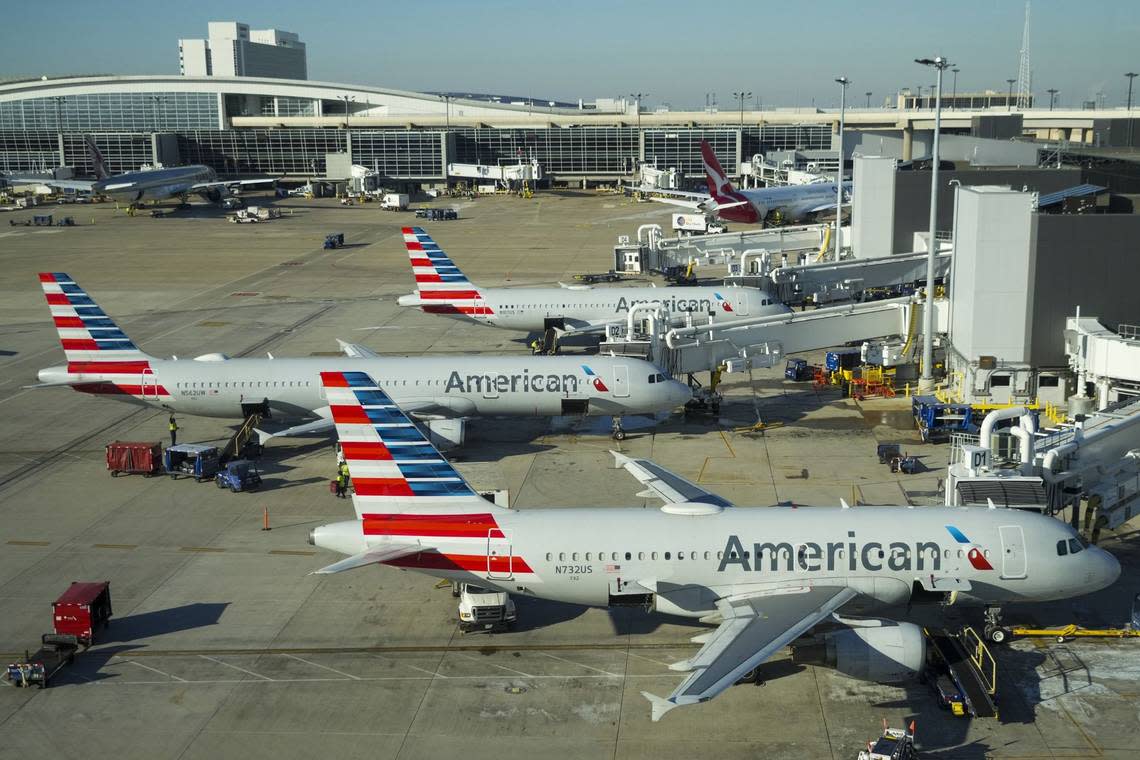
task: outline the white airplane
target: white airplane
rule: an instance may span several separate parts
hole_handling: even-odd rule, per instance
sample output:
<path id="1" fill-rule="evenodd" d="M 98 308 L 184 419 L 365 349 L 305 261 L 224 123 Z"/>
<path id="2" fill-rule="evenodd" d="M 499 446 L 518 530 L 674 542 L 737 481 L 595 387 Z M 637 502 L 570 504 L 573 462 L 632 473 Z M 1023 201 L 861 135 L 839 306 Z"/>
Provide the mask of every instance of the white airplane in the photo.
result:
<path id="1" fill-rule="evenodd" d="M 89 135 L 86 143 L 95 167 L 96 181 L 60 180 L 29 175 L 4 177 L 9 183 L 18 184 L 23 182 L 108 196 L 128 203 L 133 207 L 145 201 L 157 201 L 177 197 L 183 200 L 191 193 L 198 194 L 215 203 L 237 188 L 247 185 L 274 183 L 277 178 L 230 180 L 219 180 L 213 169 L 202 165 L 138 170 L 110 176 L 104 157 Z"/>
<path id="2" fill-rule="evenodd" d="M 709 189 L 709 194 L 644 187 L 631 187 L 630 189 L 654 193 L 654 200 L 716 215 L 727 221 L 753 224 L 772 220 L 777 217 L 784 222 L 801 221 L 824 212 L 835 212 L 837 190 L 834 182 L 821 182 L 799 185 L 736 190 L 727 177 L 708 142 L 701 140 L 701 151 Z M 845 205 L 849 204 L 853 186 L 849 181 L 843 183 Z"/>
<path id="3" fill-rule="evenodd" d="M 366 370 L 381 380 L 387 390 L 428 425 L 436 436 L 458 446 L 462 443 L 464 418 L 482 416 L 540 416 L 573 415 L 614 416 L 614 437 L 624 438 L 621 416 L 667 411 L 686 403 L 692 396 L 686 384 L 668 378 L 654 365 L 641 359 L 598 355 L 588 356 L 515 357 L 475 355 L 381 356 L 364 347 L 342 343 L 346 358 L 231 358 L 215 353 L 191 359 L 159 359 L 142 352 L 67 273 L 43 273 L 39 276 L 68 364 L 39 371 L 40 387 L 70 387 L 74 390 L 186 414 L 241 420 L 254 413 L 292 421 L 308 420 L 276 433 L 260 432 L 263 443 L 273 436 L 313 435 L 333 429 L 329 405 L 319 379 L 321 369 Z"/>
<path id="4" fill-rule="evenodd" d="M 645 692 L 655 721 L 676 707 L 710 700 L 779 650 L 821 623 L 828 623 L 835 667 L 851 676 L 890 682 L 915 674 L 924 664 L 924 635 L 915 624 L 868 617 L 876 608 L 928 601 L 999 608 L 1006 603 L 1062 599 L 1094 592 L 1115 582 L 1121 567 L 1111 554 L 1086 544 L 1069 525 L 1040 514 L 1002 508 L 887 507 L 741 508 L 647 460 L 614 454 L 616 461 L 647 487 L 639 496 L 663 499 L 663 508 L 504 509 L 480 498 L 417 430 L 392 399 L 365 372 L 321 372 L 354 486 L 356 519 L 319 526 L 310 531 L 309 543 L 350 556 L 315 572 L 328 574 L 379 563 L 531 597 L 592 606 L 637 606 L 715 624 L 716 629 L 693 638 L 702 649 L 670 668 L 689 674 L 667 699 Z"/>
<path id="5" fill-rule="evenodd" d="M 602 332 L 607 324 L 624 322 L 631 307 L 643 303 L 658 303 L 667 308 L 673 319 L 680 320 L 687 313 L 703 316 L 711 313 L 723 318 L 785 314 L 792 311 L 767 293 L 755 288 L 716 286 L 601 288 L 586 286 L 487 288 L 474 285 L 421 227 L 405 227 L 403 233 L 418 291 L 398 298 L 399 306 L 419 307 L 426 312 L 472 320 L 487 325 L 529 332 L 542 332 L 552 327 L 565 333 Z"/>

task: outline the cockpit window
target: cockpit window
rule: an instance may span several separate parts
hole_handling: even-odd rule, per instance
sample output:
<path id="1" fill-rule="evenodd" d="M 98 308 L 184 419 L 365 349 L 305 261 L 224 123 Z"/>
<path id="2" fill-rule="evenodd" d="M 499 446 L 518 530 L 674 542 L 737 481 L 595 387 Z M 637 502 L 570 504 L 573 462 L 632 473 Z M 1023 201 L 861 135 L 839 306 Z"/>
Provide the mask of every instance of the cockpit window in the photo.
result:
<path id="1" fill-rule="evenodd" d="M 1074 554 L 1083 550 L 1086 545 L 1082 538 L 1070 538 L 1068 541 L 1068 546 L 1070 553 Z"/>
<path id="2" fill-rule="evenodd" d="M 649 375 L 648 380 L 650 384 L 657 382 L 657 375 Z"/>
<path id="3" fill-rule="evenodd" d="M 1056 548 L 1058 556 L 1066 556 L 1068 553 L 1068 548 L 1066 539 L 1062 539 L 1057 542 Z"/>

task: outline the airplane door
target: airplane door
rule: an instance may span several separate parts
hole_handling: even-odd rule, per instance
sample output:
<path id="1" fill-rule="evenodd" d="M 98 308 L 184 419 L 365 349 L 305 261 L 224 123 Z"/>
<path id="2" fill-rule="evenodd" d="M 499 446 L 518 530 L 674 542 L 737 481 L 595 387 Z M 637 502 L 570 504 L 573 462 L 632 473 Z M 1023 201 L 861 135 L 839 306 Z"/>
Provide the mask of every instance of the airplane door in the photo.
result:
<path id="1" fill-rule="evenodd" d="M 513 578 L 513 562 L 511 538 L 509 532 L 496 529 L 491 529 L 488 534 L 487 553 L 487 578 L 500 580 Z"/>
<path id="2" fill-rule="evenodd" d="M 158 400 L 158 384 L 157 379 L 152 370 L 148 367 L 142 371 L 141 382 L 140 381 L 142 398 L 146 400 Z"/>
<path id="3" fill-rule="evenodd" d="M 999 531 L 1002 544 L 1002 578 L 1026 578 L 1027 561 L 1025 551 L 1023 531 L 1020 526 L 1000 526 Z"/>
<path id="4" fill-rule="evenodd" d="M 488 310 L 485 300 L 480 296 L 476 296 L 473 302 L 474 303 L 474 307 L 472 316 L 477 320 L 484 321 L 489 321 Z"/>
<path id="5" fill-rule="evenodd" d="M 614 382 L 613 395 L 616 397 L 627 397 L 630 395 L 629 390 L 629 380 L 628 367 L 625 365 L 617 365 L 614 369 Z"/>

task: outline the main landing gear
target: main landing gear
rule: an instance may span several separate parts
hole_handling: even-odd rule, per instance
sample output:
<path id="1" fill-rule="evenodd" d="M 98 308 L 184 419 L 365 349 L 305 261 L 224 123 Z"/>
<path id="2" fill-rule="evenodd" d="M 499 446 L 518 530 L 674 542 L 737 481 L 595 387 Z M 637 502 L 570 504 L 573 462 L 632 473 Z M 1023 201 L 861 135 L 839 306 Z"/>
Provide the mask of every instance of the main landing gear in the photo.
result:
<path id="1" fill-rule="evenodd" d="M 622 424 L 621 417 L 615 415 L 612 419 L 612 423 L 611 436 L 613 440 L 620 441 L 624 440 L 627 436 Z"/>

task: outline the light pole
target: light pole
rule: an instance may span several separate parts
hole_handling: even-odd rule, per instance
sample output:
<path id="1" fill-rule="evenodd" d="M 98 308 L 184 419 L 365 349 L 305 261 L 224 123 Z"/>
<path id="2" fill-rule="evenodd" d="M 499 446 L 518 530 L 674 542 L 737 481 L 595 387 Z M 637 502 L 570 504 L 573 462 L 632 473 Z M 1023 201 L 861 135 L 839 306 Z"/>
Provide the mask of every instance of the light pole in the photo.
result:
<path id="1" fill-rule="evenodd" d="M 954 74 L 953 81 L 953 92 L 951 108 L 956 110 L 957 106 L 957 102 L 956 100 L 957 94 L 957 76 L 960 70 L 959 68 L 955 67 L 950 70 Z"/>
<path id="2" fill-rule="evenodd" d="M 841 215 L 843 196 L 844 142 L 845 110 L 846 91 L 851 82 L 847 77 L 841 76 L 834 80 L 841 85 L 841 103 L 838 142 L 838 160 L 836 176 L 836 213 L 834 243 L 834 260 L 839 262 L 841 246 Z"/>
<path id="3" fill-rule="evenodd" d="M 450 101 L 452 97 L 450 94 L 444 94 L 440 96 L 445 102 L 445 133 L 450 133 Z"/>
<path id="4" fill-rule="evenodd" d="M 1050 101 L 1049 110 L 1054 111 L 1055 97 L 1059 90 L 1051 88 L 1045 91 L 1050 95 Z"/>
<path id="5" fill-rule="evenodd" d="M 922 372 L 919 383 L 919 392 L 931 392 L 934 386 L 933 367 L 934 291 L 936 247 L 937 206 L 938 198 L 940 117 L 941 107 L 941 91 L 943 72 L 952 65 L 944 57 L 939 56 L 932 59 L 915 59 L 916 63 L 934 67 L 937 71 L 937 83 L 935 93 L 935 119 L 932 155 L 932 171 L 926 287 L 926 303 L 924 309 Z"/>
<path id="6" fill-rule="evenodd" d="M 640 119 L 641 111 L 641 101 L 643 97 L 647 97 L 649 93 L 643 93 L 640 92 L 636 93 L 631 93 L 629 97 L 635 99 L 637 116 L 637 127 L 640 135 L 641 130 L 641 123 Z"/>
<path id="7" fill-rule="evenodd" d="M 866 106 L 869 111 L 870 108 L 870 100 L 871 96 L 873 93 L 869 91 L 865 92 L 866 100 Z"/>
<path id="8" fill-rule="evenodd" d="M 65 157 L 63 147 L 62 125 L 61 116 L 61 106 L 65 99 L 65 96 L 54 96 L 56 115 L 56 125 L 58 140 L 58 144 L 60 147 L 60 155 L 59 166 L 65 166 Z"/>
<path id="9" fill-rule="evenodd" d="M 740 127 L 743 131 L 744 119 L 743 115 L 744 111 L 744 99 L 752 97 L 752 92 L 740 91 L 742 92 L 734 92 L 732 96 L 740 101 Z"/>
<path id="10" fill-rule="evenodd" d="M 1128 139 L 1129 147 L 1132 147 L 1133 127 L 1131 116 L 1132 104 L 1133 84 L 1135 77 L 1139 75 L 1133 72 L 1129 72 L 1124 75 L 1129 79 L 1129 85 L 1127 101 L 1127 109 L 1129 117 L 1128 121 L 1129 127 L 1128 132 L 1129 134 Z"/>
<path id="11" fill-rule="evenodd" d="M 1009 86 L 1007 98 L 1007 110 L 1012 111 L 1012 97 L 1013 85 L 1018 80 L 1014 79 L 1006 79 Z"/>
<path id="12" fill-rule="evenodd" d="M 339 98 L 345 101 L 345 129 L 347 130 L 349 126 L 349 118 L 350 114 L 349 105 L 350 101 L 355 101 L 355 96 L 346 95 L 339 96 Z"/>

